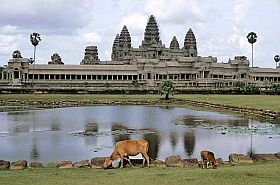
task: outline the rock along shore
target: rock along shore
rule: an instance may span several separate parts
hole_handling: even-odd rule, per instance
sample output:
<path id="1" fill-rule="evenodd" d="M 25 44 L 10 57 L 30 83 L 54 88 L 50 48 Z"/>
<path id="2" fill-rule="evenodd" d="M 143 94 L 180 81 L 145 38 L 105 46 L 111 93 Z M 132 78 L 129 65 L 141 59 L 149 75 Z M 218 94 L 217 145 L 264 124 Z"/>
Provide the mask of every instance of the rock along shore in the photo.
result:
<path id="1" fill-rule="evenodd" d="M 224 161 L 220 158 L 217 159 L 220 165 L 223 164 L 243 164 L 245 163 L 250 164 L 255 162 L 259 162 L 270 161 L 280 160 L 280 152 L 273 154 L 254 154 L 252 157 L 242 154 L 231 153 L 228 158 L 228 161 Z M 151 159 L 151 166 L 162 167 L 183 167 L 187 168 L 196 167 L 201 167 L 202 162 L 195 158 L 191 159 L 183 159 L 178 155 L 173 155 L 165 158 L 165 161 Z M 59 169 L 79 168 L 83 168 L 94 169 L 103 168 L 103 164 L 106 157 L 95 157 L 90 160 L 82 160 L 78 162 L 73 163 L 72 161 L 68 160 L 64 160 L 57 163 L 56 166 Z M 30 168 L 28 169 L 41 168 L 45 168 L 44 164 L 39 162 L 31 162 L 29 163 L 25 160 L 20 160 L 12 162 L 3 160 L 0 160 L 0 170 L 20 170 Z M 142 159 L 131 159 L 132 163 L 137 166 L 140 166 L 142 163 Z"/>

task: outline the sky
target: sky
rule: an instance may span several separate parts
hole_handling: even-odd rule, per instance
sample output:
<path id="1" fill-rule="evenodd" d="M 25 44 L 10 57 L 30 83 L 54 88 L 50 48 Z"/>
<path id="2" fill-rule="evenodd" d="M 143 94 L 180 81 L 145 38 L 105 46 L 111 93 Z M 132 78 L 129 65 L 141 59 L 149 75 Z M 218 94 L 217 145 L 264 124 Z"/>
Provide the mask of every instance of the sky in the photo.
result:
<path id="1" fill-rule="evenodd" d="M 187 32 L 191 27 L 196 37 L 199 56 L 210 56 L 217 57 L 219 62 L 227 62 L 235 56 L 247 56 L 251 62 L 251 45 L 247 41 L 246 35 L 250 32 L 255 32 L 258 36 L 257 41 L 254 45 L 254 66 L 269 68 L 275 68 L 274 56 L 280 53 L 280 0 L 0 0 L 0 66 L 6 65 L 14 50 L 20 50 L 23 58 L 31 58 L 33 54 L 33 47 L 29 39 L 31 33 L 36 32 L 41 35 L 42 40 L 37 47 L 36 64 L 47 64 L 53 53 L 58 53 L 65 65 L 70 64 L 79 65 L 84 56 L 84 50 L 86 46 L 97 45 L 100 61 L 110 60 L 113 41 L 116 35 L 121 32 L 123 25 L 127 26 L 132 39 L 132 47 L 138 48 L 144 37 L 144 32 L 149 16 L 154 14 L 160 30 L 160 38 L 167 48 L 175 35 L 183 48 L 184 38 Z"/>

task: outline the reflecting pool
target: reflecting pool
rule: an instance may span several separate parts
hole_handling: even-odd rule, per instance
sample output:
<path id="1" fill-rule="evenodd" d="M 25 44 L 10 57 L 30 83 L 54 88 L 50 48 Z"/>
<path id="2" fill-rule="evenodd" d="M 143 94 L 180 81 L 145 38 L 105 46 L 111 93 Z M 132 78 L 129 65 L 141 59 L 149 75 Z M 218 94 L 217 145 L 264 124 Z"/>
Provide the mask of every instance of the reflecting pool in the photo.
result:
<path id="1" fill-rule="evenodd" d="M 159 159 L 163 160 L 168 156 L 176 154 L 184 158 L 199 158 L 200 151 L 207 149 L 215 152 L 215 156 L 224 160 L 228 160 L 229 153 L 273 153 L 280 152 L 280 128 L 270 123 L 263 123 L 245 118 L 242 118 L 220 113 L 192 110 L 193 109 L 161 106 L 87 106 L 85 107 L 77 107 L 35 110 L 4 112 L 0 112 L 0 159 L 12 161 L 23 159 L 30 161 L 39 161 L 44 163 L 55 162 L 62 160 L 70 160 L 74 162 L 99 156 L 109 156 L 113 149 L 115 142 L 127 139 L 145 139 L 150 143 L 149 156 L 154 159 Z"/>

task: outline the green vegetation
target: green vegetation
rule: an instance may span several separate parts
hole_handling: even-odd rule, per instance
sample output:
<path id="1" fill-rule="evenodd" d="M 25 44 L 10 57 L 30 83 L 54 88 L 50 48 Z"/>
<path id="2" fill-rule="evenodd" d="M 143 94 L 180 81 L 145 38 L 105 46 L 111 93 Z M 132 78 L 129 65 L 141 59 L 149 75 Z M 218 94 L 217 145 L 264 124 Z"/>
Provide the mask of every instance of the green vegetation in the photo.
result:
<path id="1" fill-rule="evenodd" d="M 272 91 L 274 94 L 280 94 L 280 84 L 274 84 L 270 87 Z"/>
<path id="2" fill-rule="evenodd" d="M 216 94 L 208 95 L 202 95 L 196 94 L 198 95 L 190 95 L 186 97 L 188 99 L 198 101 L 213 103 L 236 106 L 250 108 L 254 108 L 259 109 L 277 111 L 277 113 L 280 109 L 280 96 L 268 95 L 214 95 Z"/>
<path id="3" fill-rule="evenodd" d="M 251 32 L 249 33 L 248 33 L 247 37 L 248 41 L 252 46 L 252 68 L 254 66 L 253 63 L 253 44 L 257 41 L 257 37 L 256 33 L 252 32 Z"/>
<path id="4" fill-rule="evenodd" d="M 280 161 L 273 161 L 275 162 L 258 163 L 232 166 L 228 165 L 224 165 L 215 170 L 211 169 L 189 168 L 161 168 L 157 167 L 145 168 L 130 168 L 106 170 L 100 169 L 70 169 L 60 170 L 52 167 L 48 167 L 44 169 L 39 169 L 29 170 L 29 169 L 17 171 L 10 171 L 4 170 L 0 171 L 1 184 L 13 185 L 22 184 L 44 185 L 55 184 L 81 185 L 106 184 L 121 185 L 125 184 L 136 185 L 141 184 L 150 185 L 159 184 L 163 185 L 178 184 L 176 185 L 185 184 L 191 185 L 194 184 L 199 184 L 197 185 L 208 184 L 222 185 L 229 184 L 244 184 L 248 185 L 263 184 L 275 185 L 280 183 L 280 167 L 279 169 Z"/>
<path id="5" fill-rule="evenodd" d="M 164 81 L 163 81 L 160 86 L 159 89 L 159 94 L 161 95 L 165 95 L 165 100 L 168 100 L 169 99 L 169 95 L 173 95 L 175 90 L 175 88 L 172 81 L 168 80 Z"/>
<path id="6" fill-rule="evenodd" d="M 135 87 L 139 87 L 140 86 L 138 80 L 132 80 L 132 85 Z"/>
<path id="7" fill-rule="evenodd" d="M 254 108 L 267 110 L 280 111 L 280 96 L 272 95 L 221 95 L 209 94 L 205 95 L 201 94 L 185 94 L 183 95 L 176 95 L 170 100 L 175 100 L 184 99 L 193 100 L 203 102 L 215 103 L 243 107 Z M 161 96 L 157 95 L 150 95 L 152 94 L 144 95 L 111 95 L 89 94 L 0 94 L 0 100 L 8 100 L 31 101 L 47 101 L 45 102 L 54 101 L 76 101 L 99 100 L 114 100 L 118 101 L 135 100 L 143 101 L 154 100 L 159 100 Z"/>
<path id="8" fill-rule="evenodd" d="M 251 84 L 247 84 L 247 85 L 243 82 L 241 81 L 239 81 L 235 83 L 235 88 L 238 92 L 239 90 L 239 93 L 252 94 L 260 94 L 261 90 L 259 86 Z"/>

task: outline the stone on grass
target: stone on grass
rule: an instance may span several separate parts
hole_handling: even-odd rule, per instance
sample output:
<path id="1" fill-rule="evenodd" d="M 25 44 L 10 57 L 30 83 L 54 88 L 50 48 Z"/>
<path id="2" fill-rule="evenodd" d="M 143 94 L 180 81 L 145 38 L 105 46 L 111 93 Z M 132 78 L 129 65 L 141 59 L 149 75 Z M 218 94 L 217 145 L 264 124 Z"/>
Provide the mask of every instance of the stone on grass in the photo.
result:
<path id="1" fill-rule="evenodd" d="M 280 152 L 276 153 L 273 155 L 276 155 L 280 160 Z"/>
<path id="2" fill-rule="evenodd" d="M 4 170 L 9 169 L 10 166 L 10 162 L 9 161 L 1 160 L 0 161 L 0 170 Z"/>
<path id="3" fill-rule="evenodd" d="M 44 166 L 42 163 L 38 162 L 32 162 L 29 164 L 29 168 L 43 168 Z"/>
<path id="4" fill-rule="evenodd" d="M 160 167 L 166 167 L 165 162 L 160 160 L 155 160 L 151 163 L 155 166 Z"/>
<path id="5" fill-rule="evenodd" d="M 94 168 L 103 168 L 104 160 L 105 162 L 106 157 L 95 157 L 91 159 L 91 167 Z"/>
<path id="6" fill-rule="evenodd" d="M 272 154 L 254 154 L 253 156 L 253 160 L 258 161 L 268 161 L 279 160 L 279 159 L 276 155 Z"/>
<path id="7" fill-rule="evenodd" d="M 253 163 L 253 162 L 252 158 L 243 154 L 241 154 L 231 153 L 229 156 L 229 162 L 232 163 Z"/>
<path id="8" fill-rule="evenodd" d="M 184 161 L 182 161 L 180 156 L 178 155 L 172 155 L 174 156 L 170 156 L 165 159 L 165 165 L 168 167 L 184 167 L 185 165 Z"/>
<path id="9" fill-rule="evenodd" d="M 198 160 L 195 158 L 191 158 L 189 159 L 183 159 L 185 167 L 197 167 L 198 165 Z"/>
<path id="10" fill-rule="evenodd" d="M 19 161 L 12 162 L 10 165 L 10 169 L 13 170 L 19 170 L 27 168 L 27 161 L 25 160 L 17 160 Z"/>
<path id="11" fill-rule="evenodd" d="M 62 161 L 60 161 L 57 165 L 58 168 L 61 169 L 66 169 L 73 168 L 72 161 L 66 160 Z"/>
<path id="12" fill-rule="evenodd" d="M 89 160 L 84 160 L 77 162 L 73 164 L 73 167 L 76 168 L 91 168 L 91 166 Z"/>

